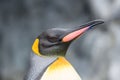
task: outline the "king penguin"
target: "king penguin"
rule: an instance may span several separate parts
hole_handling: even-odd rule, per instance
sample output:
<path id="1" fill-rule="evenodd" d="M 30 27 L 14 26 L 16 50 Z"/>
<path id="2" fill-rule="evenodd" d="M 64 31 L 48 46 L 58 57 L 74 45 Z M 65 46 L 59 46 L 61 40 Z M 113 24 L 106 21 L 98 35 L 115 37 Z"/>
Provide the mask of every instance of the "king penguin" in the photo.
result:
<path id="1" fill-rule="evenodd" d="M 69 46 L 75 39 L 79 37 L 85 32 L 92 28 L 92 27 L 97 25 L 100 24 L 105 23 L 101 20 L 94 20 L 82 25 L 77 27 L 67 28 L 55 28 L 49 29 L 41 33 L 35 40 L 32 46 L 32 52 L 30 60 L 30 66 L 29 71 L 28 71 L 26 76 L 25 76 L 24 80 L 81 80 L 81 78 L 78 74 L 77 72 L 65 57 L 65 55 Z"/>

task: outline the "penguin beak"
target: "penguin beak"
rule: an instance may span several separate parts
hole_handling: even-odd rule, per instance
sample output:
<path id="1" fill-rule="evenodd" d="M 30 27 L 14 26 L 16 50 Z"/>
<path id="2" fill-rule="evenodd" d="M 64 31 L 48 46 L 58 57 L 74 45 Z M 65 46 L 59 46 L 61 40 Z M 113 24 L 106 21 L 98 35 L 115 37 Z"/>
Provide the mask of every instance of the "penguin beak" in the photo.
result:
<path id="1" fill-rule="evenodd" d="M 64 34 L 62 38 L 62 42 L 69 42 L 75 39 L 83 34 L 83 33 L 97 25 L 104 23 L 104 21 L 99 20 L 95 20 L 90 22 L 89 22 L 85 24 L 78 27 L 76 27 L 72 29 L 68 30 L 68 32 Z"/>

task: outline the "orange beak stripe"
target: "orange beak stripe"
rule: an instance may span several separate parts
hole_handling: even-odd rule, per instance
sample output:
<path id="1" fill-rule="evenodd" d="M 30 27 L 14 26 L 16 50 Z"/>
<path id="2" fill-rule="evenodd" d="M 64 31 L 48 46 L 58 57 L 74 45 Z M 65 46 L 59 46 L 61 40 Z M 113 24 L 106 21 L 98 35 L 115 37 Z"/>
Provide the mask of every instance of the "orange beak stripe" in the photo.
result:
<path id="1" fill-rule="evenodd" d="M 77 30 L 75 31 L 70 33 L 64 37 L 63 36 L 62 42 L 68 42 L 76 38 L 86 31 L 87 29 L 88 31 L 89 27 L 86 27 L 79 30 Z"/>

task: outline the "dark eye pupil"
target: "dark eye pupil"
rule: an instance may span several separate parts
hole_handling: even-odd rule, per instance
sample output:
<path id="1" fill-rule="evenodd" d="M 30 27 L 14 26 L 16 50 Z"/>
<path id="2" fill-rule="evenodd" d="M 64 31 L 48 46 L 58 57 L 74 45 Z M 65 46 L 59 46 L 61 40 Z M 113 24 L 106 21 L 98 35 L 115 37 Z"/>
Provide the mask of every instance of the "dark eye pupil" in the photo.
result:
<path id="1" fill-rule="evenodd" d="M 48 41 L 53 42 L 57 42 L 59 40 L 55 37 L 48 37 Z"/>

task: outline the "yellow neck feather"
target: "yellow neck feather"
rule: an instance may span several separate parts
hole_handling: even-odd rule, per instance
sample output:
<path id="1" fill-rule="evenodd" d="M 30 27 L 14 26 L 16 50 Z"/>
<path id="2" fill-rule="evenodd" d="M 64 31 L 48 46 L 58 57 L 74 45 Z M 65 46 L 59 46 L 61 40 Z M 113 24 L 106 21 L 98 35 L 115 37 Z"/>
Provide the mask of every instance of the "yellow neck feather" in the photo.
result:
<path id="1" fill-rule="evenodd" d="M 59 57 L 56 61 L 51 64 L 47 69 L 40 80 L 81 80 L 81 78 L 80 77 L 72 66 L 64 57 Z"/>

